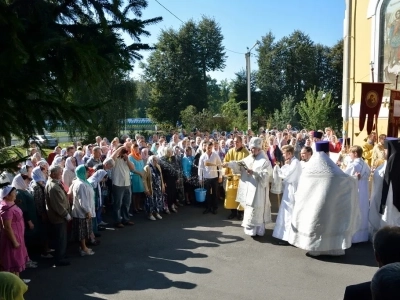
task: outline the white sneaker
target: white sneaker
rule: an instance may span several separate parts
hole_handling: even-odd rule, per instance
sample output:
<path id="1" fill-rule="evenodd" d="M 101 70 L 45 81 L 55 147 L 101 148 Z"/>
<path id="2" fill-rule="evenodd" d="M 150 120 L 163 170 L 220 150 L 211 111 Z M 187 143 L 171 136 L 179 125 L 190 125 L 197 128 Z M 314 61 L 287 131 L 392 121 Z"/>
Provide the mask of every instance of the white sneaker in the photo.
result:
<path id="1" fill-rule="evenodd" d="M 161 220 L 162 218 L 162 216 L 161 215 L 157 213 L 155 216 L 157 219 Z"/>
<path id="2" fill-rule="evenodd" d="M 29 279 L 22 279 L 22 281 L 26 284 L 27 284 L 32 281 Z"/>
<path id="3" fill-rule="evenodd" d="M 171 214 L 168 208 L 167 210 L 166 208 L 165 213 L 167 214 Z"/>
<path id="4" fill-rule="evenodd" d="M 108 225 L 108 223 L 107 223 L 103 221 L 101 222 L 97 225 L 104 226 Z"/>
<path id="5" fill-rule="evenodd" d="M 26 264 L 26 268 L 36 268 L 38 267 L 36 262 L 32 261 L 28 261 Z"/>
<path id="6" fill-rule="evenodd" d="M 147 217 L 149 218 L 147 219 L 154 221 L 157 219 L 152 215 L 151 215 Z"/>
<path id="7" fill-rule="evenodd" d="M 172 206 L 171 209 L 174 213 L 177 213 L 178 212 L 174 206 Z"/>

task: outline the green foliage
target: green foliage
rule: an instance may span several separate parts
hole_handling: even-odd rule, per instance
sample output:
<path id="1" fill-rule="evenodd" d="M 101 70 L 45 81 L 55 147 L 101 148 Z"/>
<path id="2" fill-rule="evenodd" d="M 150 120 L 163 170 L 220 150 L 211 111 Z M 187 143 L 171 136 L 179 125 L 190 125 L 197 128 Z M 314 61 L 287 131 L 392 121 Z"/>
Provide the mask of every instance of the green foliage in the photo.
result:
<path id="1" fill-rule="evenodd" d="M 110 139 L 119 135 L 120 131 L 124 129 L 124 119 L 131 117 L 130 112 L 133 111 L 136 101 L 136 85 L 134 81 L 127 77 L 114 76 L 109 78 L 107 85 L 98 85 L 96 88 L 88 89 L 86 84 L 77 85 L 73 90 L 71 96 L 73 103 L 102 103 L 95 111 L 87 110 L 85 114 L 87 123 L 91 126 L 82 126 L 78 123 L 71 123 L 65 125 L 71 137 L 77 135 L 77 133 L 84 132 L 86 133 L 84 140 L 93 140 L 98 135 L 107 137 Z"/>
<path id="2" fill-rule="evenodd" d="M 225 53 L 223 52 L 221 28 L 213 19 L 204 17 L 198 24 L 192 20 L 188 21 L 177 31 L 170 29 L 162 31 L 155 49 L 148 59 L 146 65 L 141 65 L 144 69 L 144 78 L 151 85 L 150 99 L 147 113 L 158 122 L 167 122 L 175 124 L 179 116 L 176 112 L 182 111 L 189 105 L 194 105 L 199 112 L 208 107 L 209 96 L 209 87 L 212 91 L 213 98 L 215 83 L 208 84 L 209 79 L 206 74 L 210 71 L 221 70 L 225 67 Z M 213 110 L 218 108 L 219 103 L 211 105 Z"/>
<path id="3" fill-rule="evenodd" d="M 332 126 L 332 120 L 335 113 L 338 109 L 337 104 L 333 101 L 331 92 L 325 92 L 321 90 L 316 93 L 316 89 L 306 91 L 305 99 L 296 106 L 301 117 L 300 123 L 304 128 L 317 130 L 325 127 Z"/>
<path id="4" fill-rule="evenodd" d="M 297 110 L 295 105 L 295 101 L 294 97 L 290 95 L 290 96 L 285 95 L 282 101 L 281 102 L 281 108 L 278 110 L 277 108 L 274 112 L 271 119 L 268 121 L 272 122 L 272 126 L 280 129 L 285 128 L 287 124 L 292 124 L 293 126 L 296 122 L 296 116 Z"/>
<path id="5" fill-rule="evenodd" d="M 150 98 L 151 87 L 150 86 L 147 82 L 143 81 L 139 80 L 141 81 L 135 81 L 136 89 L 136 100 L 137 100 L 134 105 L 133 115 L 132 116 L 136 118 L 144 118 L 147 116 L 146 111 L 149 104 Z"/>
<path id="6" fill-rule="evenodd" d="M 270 114 L 278 108 L 281 100 L 281 95 L 292 95 L 296 104 L 303 100 L 305 95 L 306 91 L 315 87 L 321 90 L 331 90 L 335 101 L 340 102 L 341 98 L 342 84 L 341 80 L 343 55 L 343 44 L 341 40 L 334 47 L 329 47 L 314 43 L 309 36 L 300 31 L 296 30 L 291 34 L 276 41 L 274 35 L 270 32 L 263 37 L 260 45 L 257 49 L 258 53 L 258 63 L 259 69 L 257 75 L 257 86 L 262 90 L 261 95 L 261 100 L 262 106 L 266 108 L 266 113 Z"/>
<path id="7" fill-rule="evenodd" d="M 244 102 L 236 102 L 235 98 L 233 97 L 236 95 L 232 95 L 232 99 L 231 97 L 228 102 L 224 103 L 222 106 L 222 114 L 225 119 L 228 122 L 226 130 L 231 130 L 235 127 L 237 127 L 242 130 L 243 130 L 248 127 L 247 126 L 247 110 L 242 110 L 240 106 L 244 104 Z"/>
<path id="8" fill-rule="evenodd" d="M 97 89 L 99 85 L 105 84 L 111 76 L 127 72 L 132 69 L 134 61 L 142 58 L 138 50 L 152 49 L 149 45 L 140 43 L 140 37 L 150 35 L 144 27 L 160 22 L 161 18 L 141 20 L 141 10 L 147 6 L 147 1 L 143 0 L 128 1 L 112 0 L 77 0 L 29 1 L 31 0 L 9 1 L 0 0 L 0 30 L 1 34 L 0 45 L 0 100 L 2 107 L 0 114 L 2 125 L 0 129 L 0 141 L 9 142 L 11 133 L 23 139 L 36 132 L 42 133 L 44 128 L 55 127 L 61 122 L 89 127 L 95 125 L 87 121 L 86 112 L 94 110 L 101 102 L 90 103 L 86 101 L 82 103 L 74 102 L 72 94 L 82 82 L 87 89 Z M 128 34 L 135 41 L 128 45 L 122 38 L 122 32 Z"/>
<path id="9" fill-rule="evenodd" d="M 237 102 L 241 102 L 241 109 L 246 111 L 247 107 L 247 76 L 246 71 L 243 69 L 236 73 L 235 72 L 236 78 L 232 80 L 232 89 L 234 97 Z M 251 107 L 252 113 L 256 109 L 262 105 L 261 100 L 261 93 L 257 91 L 256 81 L 257 75 L 256 70 L 251 72 L 250 80 L 251 102 Z"/>

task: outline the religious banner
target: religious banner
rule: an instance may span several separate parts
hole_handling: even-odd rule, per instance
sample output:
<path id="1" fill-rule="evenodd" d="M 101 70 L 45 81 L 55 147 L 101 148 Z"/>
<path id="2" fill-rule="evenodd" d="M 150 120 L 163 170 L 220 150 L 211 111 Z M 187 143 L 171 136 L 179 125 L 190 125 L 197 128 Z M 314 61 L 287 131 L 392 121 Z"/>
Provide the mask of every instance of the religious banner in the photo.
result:
<path id="1" fill-rule="evenodd" d="M 377 121 L 382 101 L 383 94 L 384 88 L 385 83 L 371 83 L 361 82 L 362 86 L 361 99 L 359 121 L 359 128 L 361 132 L 364 128 L 366 117 L 368 117 L 367 124 L 367 130 L 368 136 L 377 126 Z"/>
<path id="2" fill-rule="evenodd" d="M 398 137 L 398 131 L 400 123 L 400 90 L 395 90 L 391 89 L 390 92 L 389 112 L 388 129 L 387 136 L 394 137 Z"/>

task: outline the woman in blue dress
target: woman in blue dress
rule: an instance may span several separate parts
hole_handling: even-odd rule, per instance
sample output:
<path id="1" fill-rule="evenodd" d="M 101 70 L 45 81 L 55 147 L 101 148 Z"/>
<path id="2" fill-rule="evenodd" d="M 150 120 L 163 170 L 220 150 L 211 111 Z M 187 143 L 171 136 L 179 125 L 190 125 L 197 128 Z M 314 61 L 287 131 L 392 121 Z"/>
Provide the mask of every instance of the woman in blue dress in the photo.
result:
<path id="1" fill-rule="evenodd" d="M 141 204 L 143 198 L 144 192 L 143 178 L 144 172 L 144 163 L 138 145 L 134 144 L 131 149 L 131 153 L 129 156 L 129 160 L 135 165 L 135 170 L 130 172 L 131 181 L 132 197 L 132 202 L 131 209 L 133 213 L 137 213 L 142 211 Z"/>

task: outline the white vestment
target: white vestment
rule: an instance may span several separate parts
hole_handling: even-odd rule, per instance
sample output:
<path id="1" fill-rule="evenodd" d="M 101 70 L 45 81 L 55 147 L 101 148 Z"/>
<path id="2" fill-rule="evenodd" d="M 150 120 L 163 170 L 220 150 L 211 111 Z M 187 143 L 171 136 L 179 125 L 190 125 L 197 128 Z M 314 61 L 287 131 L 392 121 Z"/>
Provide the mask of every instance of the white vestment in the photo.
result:
<path id="1" fill-rule="evenodd" d="M 394 182 L 391 182 L 389 188 L 387 197 L 386 204 L 382 218 L 382 223 L 381 225 L 382 227 L 386 225 L 391 226 L 395 226 L 400 227 L 400 213 L 398 209 L 393 205 L 393 194 L 392 183 Z"/>
<path id="2" fill-rule="evenodd" d="M 239 167 L 241 174 L 236 201 L 239 202 L 244 209 L 244 213 L 242 225 L 246 234 L 254 236 L 257 235 L 263 236 L 265 232 L 265 224 L 270 223 L 271 221 L 271 208 L 269 196 L 269 186 L 270 176 L 272 176 L 272 169 L 270 161 L 262 150 L 256 157 L 249 155 L 241 161 L 246 164 L 247 168 L 253 170 L 253 174 L 249 175 L 245 169 L 239 166 L 237 161 L 228 162 L 228 167 L 233 169 L 236 174 Z"/>
<path id="3" fill-rule="evenodd" d="M 274 194 L 278 194 L 278 195 L 282 193 L 282 178 L 279 177 L 279 167 L 280 166 L 276 165 L 275 166 L 273 169 L 273 179 L 270 192 Z"/>
<path id="4" fill-rule="evenodd" d="M 379 212 L 380 207 L 381 203 L 383 183 L 387 162 L 386 159 L 383 164 L 377 167 L 374 172 L 372 190 L 370 199 L 369 222 L 369 233 L 371 242 L 375 233 L 381 228 L 388 224 L 382 219 L 382 215 Z"/>
<path id="5" fill-rule="evenodd" d="M 352 242 L 355 243 L 364 242 L 368 241 L 369 237 L 368 225 L 369 203 L 369 184 L 370 168 L 364 160 L 360 158 L 355 158 L 347 167 L 344 172 L 349 175 L 353 176 L 357 173 L 360 173 L 360 179 L 358 179 L 358 190 L 359 202 L 361 214 L 361 223 L 359 229 L 354 236 Z"/>
<path id="6" fill-rule="evenodd" d="M 297 189 L 298 183 L 302 170 L 301 164 L 298 159 L 294 157 L 288 165 L 284 165 L 280 170 L 279 175 L 283 180 L 284 187 L 283 194 L 277 218 L 275 226 L 273 233 L 273 237 L 286 241 L 288 240 L 289 235 L 289 231 L 291 224 L 292 211 L 295 204 L 295 193 Z"/>
<path id="7" fill-rule="evenodd" d="M 339 255 L 344 254 L 344 249 L 351 247 L 353 234 L 358 230 L 360 222 L 360 211 L 358 202 L 357 183 L 356 179 L 346 174 L 323 152 L 315 152 L 303 170 L 299 183 L 299 188 L 295 194 L 296 204 L 293 211 L 288 242 L 299 248 L 310 251 L 316 251 L 311 255 Z"/>

